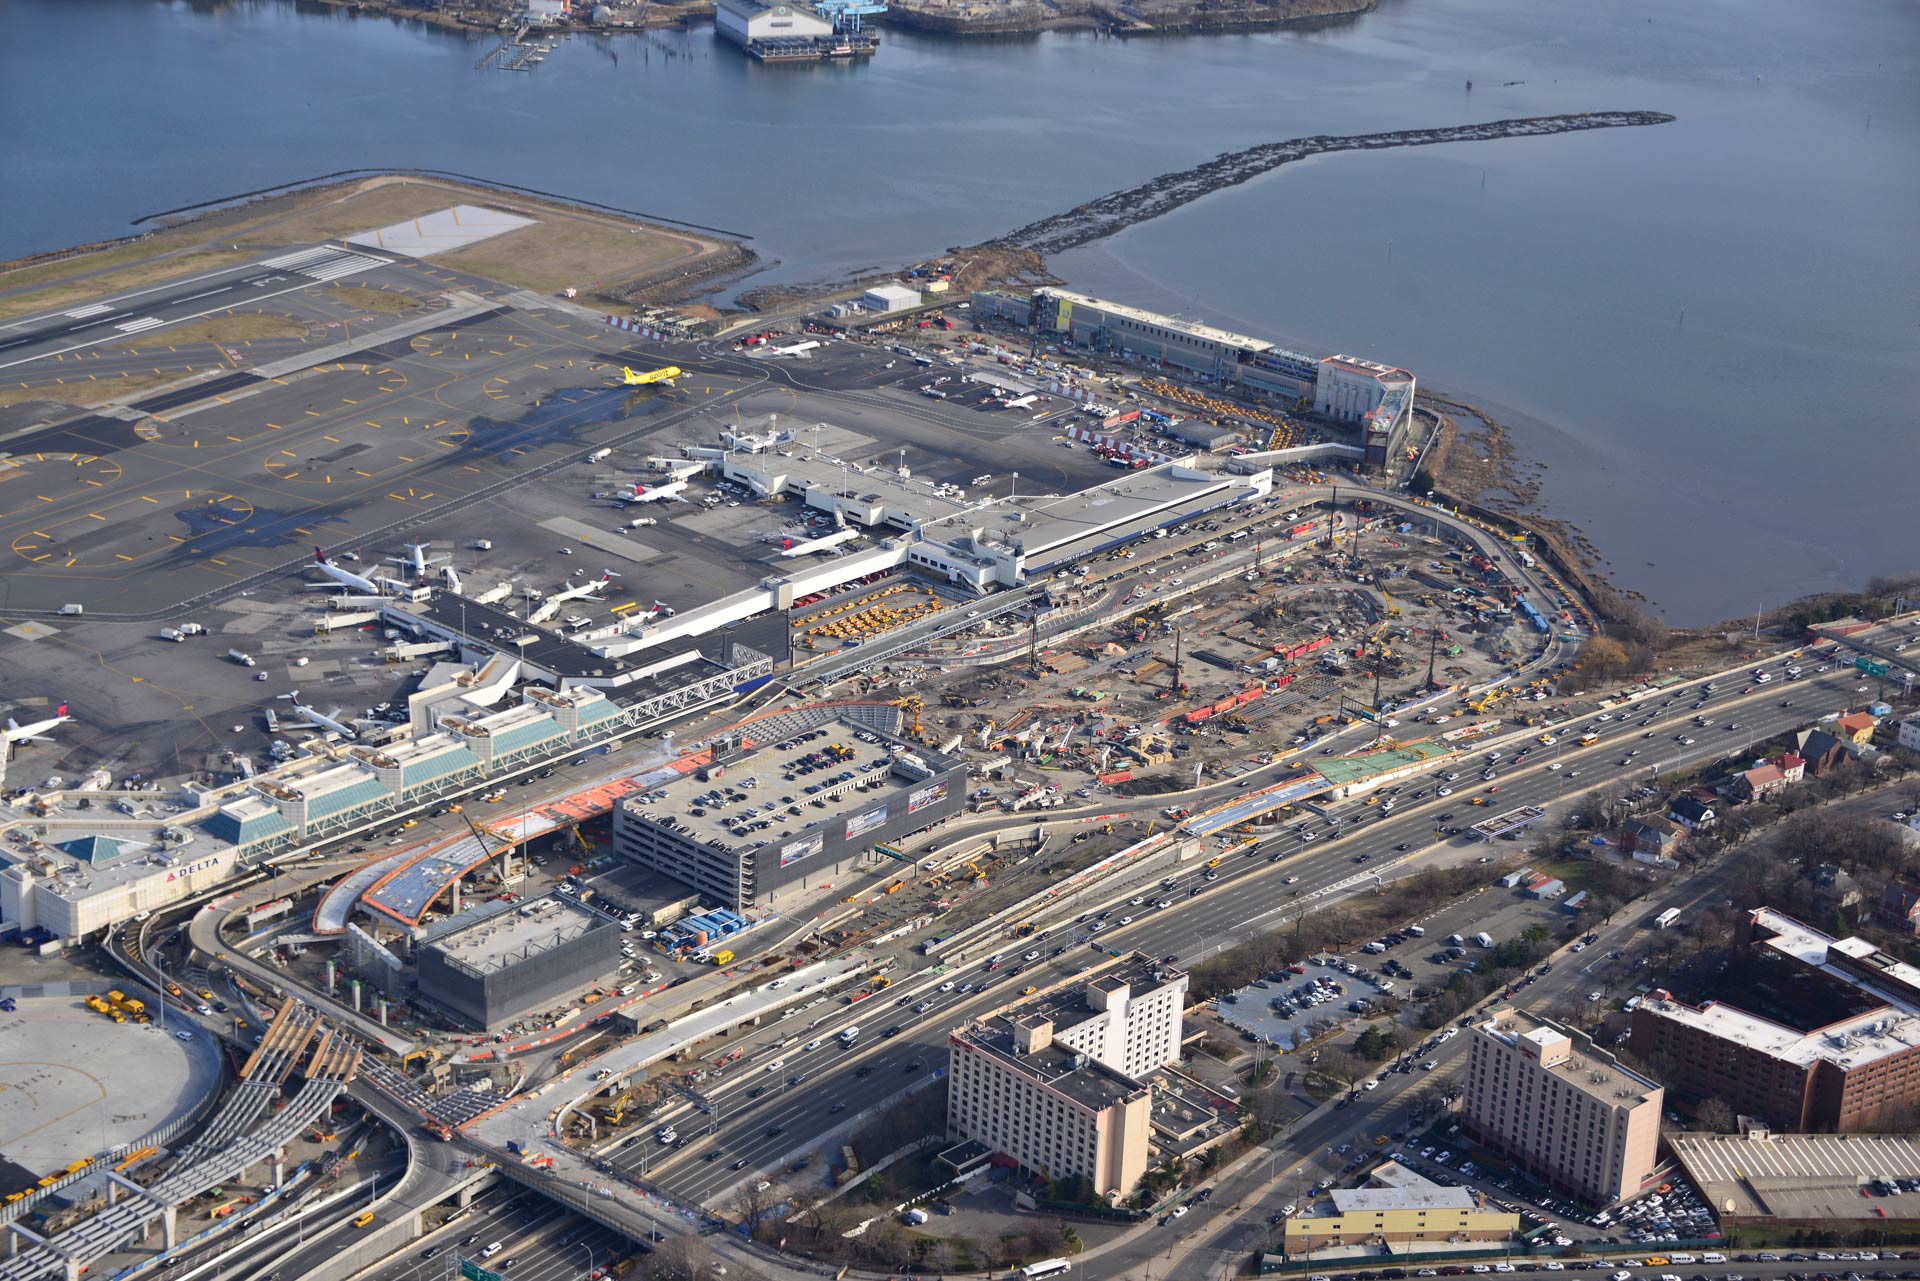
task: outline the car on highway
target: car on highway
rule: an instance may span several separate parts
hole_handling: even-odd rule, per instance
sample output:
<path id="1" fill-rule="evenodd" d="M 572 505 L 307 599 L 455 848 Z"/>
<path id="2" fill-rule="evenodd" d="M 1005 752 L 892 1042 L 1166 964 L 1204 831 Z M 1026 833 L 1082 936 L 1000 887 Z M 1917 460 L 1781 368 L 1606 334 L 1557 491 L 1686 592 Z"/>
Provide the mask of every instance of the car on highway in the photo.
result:
<path id="1" fill-rule="evenodd" d="M 1027 962 L 1033 962 L 1041 959 L 1041 953 L 1036 950 L 1027 952 L 1023 959 Z"/>

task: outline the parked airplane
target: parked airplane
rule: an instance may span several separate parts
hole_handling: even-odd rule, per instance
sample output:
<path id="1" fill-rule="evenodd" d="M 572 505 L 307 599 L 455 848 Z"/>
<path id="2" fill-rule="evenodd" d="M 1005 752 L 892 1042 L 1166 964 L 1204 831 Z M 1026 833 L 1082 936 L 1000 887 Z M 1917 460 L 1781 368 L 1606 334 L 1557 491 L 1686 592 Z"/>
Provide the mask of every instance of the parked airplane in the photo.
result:
<path id="1" fill-rule="evenodd" d="M 0 733 L 0 748 L 9 747 L 14 744 L 29 742 L 54 742 L 52 738 L 46 736 L 45 732 L 68 722 L 72 719 L 68 714 L 68 704 L 63 703 L 58 706 L 55 716 L 23 726 L 9 716 L 5 731 Z"/>
<path id="2" fill-rule="evenodd" d="M 349 725 L 337 719 L 342 709 L 337 707 L 329 714 L 323 714 L 299 702 L 299 691 L 295 690 L 277 697 L 282 700 L 290 701 L 294 715 L 304 722 L 304 726 L 284 726 L 290 732 L 306 732 L 310 730 L 331 731 L 349 739 L 357 738 L 357 731 Z"/>
<path id="3" fill-rule="evenodd" d="M 334 590 L 345 588 L 376 596 L 384 597 L 390 594 L 385 586 L 368 577 L 351 572 L 329 561 L 322 550 L 315 546 L 315 565 L 331 581 L 324 583 L 310 583 L 306 586 L 311 590 Z"/>
<path id="4" fill-rule="evenodd" d="M 668 386 L 673 386 L 675 379 L 682 375 L 682 370 L 674 366 L 668 366 L 638 374 L 630 368 L 622 366 L 622 386 L 643 386 L 663 383 Z"/>
<path id="5" fill-rule="evenodd" d="M 573 600 L 588 599 L 599 601 L 604 599 L 600 593 L 611 579 L 619 576 L 615 571 L 603 570 L 602 578 L 578 585 L 568 584 L 560 591 L 546 598 L 528 614 L 527 621 L 536 624 L 542 623 L 555 615 L 563 604 Z"/>
<path id="6" fill-rule="evenodd" d="M 449 562 L 453 559 L 451 555 L 435 556 L 427 555 L 431 543 L 414 544 L 403 544 L 407 554 L 402 556 L 391 556 L 386 558 L 388 562 L 411 568 L 416 578 L 424 578 L 430 567 Z"/>
<path id="7" fill-rule="evenodd" d="M 688 501 L 683 495 L 688 486 L 686 481 L 677 481 L 650 488 L 639 482 L 635 482 L 630 493 L 617 491 L 613 495 L 615 500 L 624 504 L 651 503 L 668 500 L 682 502 Z"/>
<path id="8" fill-rule="evenodd" d="M 820 553 L 843 554 L 836 549 L 861 537 L 858 530 L 844 529 L 825 536 L 796 543 L 790 539 L 785 539 L 780 554 L 783 558 L 795 558 Z"/>
<path id="9" fill-rule="evenodd" d="M 807 358 L 813 349 L 819 348 L 822 344 L 814 339 L 780 347 L 761 347 L 749 354 L 757 358 L 776 358 L 789 356 Z"/>

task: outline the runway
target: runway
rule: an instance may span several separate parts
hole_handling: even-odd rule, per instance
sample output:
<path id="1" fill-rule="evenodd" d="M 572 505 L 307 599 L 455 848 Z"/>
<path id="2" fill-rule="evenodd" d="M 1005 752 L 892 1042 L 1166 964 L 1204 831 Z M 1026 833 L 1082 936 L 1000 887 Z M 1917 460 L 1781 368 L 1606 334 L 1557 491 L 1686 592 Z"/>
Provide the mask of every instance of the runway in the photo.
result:
<path id="1" fill-rule="evenodd" d="M 253 307 L 278 296 L 387 265 L 394 260 L 362 252 L 326 246 L 312 246 L 208 274 L 86 303 L 63 311 L 0 324 L 0 372 L 238 307 Z"/>

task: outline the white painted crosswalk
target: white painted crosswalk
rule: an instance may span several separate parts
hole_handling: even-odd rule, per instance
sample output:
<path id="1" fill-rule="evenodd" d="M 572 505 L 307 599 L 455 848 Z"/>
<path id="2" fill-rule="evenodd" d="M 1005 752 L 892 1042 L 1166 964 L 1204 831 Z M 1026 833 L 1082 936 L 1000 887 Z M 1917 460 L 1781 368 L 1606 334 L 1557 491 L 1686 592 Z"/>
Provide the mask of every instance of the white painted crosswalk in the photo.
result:
<path id="1" fill-rule="evenodd" d="M 328 246 L 322 246 L 291 253 L 263 261 L 260 266 L 277 270 L 297 272 L 318 281 L 329 281 L 387 264 L 391 260 Z"/>
<path id="2" fill-rule="evenodd" d="M 159 326 L 168 322 L 160 318 L 152 317 L 144 317 L 132 321 L 116 324 L 114 328 L 123 333 L 134 333 Z"/>
<path id="3" fill-rule="evenodd" d="M 106 303 L 98 303 L 79 308 L 65 313 L 68 318 L 81 319 L 111 311 L 113 305 Z"/>

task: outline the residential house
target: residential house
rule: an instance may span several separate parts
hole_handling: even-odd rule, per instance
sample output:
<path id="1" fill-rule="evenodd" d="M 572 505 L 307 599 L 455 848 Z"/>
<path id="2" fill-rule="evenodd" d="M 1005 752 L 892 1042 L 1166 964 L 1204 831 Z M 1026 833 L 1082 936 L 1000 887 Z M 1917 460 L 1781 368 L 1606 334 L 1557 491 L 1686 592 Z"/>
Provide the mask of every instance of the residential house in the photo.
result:
<path id="1" fill-rule="evenodd" d="M 1623 823 L 1621 831 L 1621 845 L 1623 853 L 1630 855 L 1639 854 L 1661 857 L 1670 857 L 1684 841 L 1687 831 L 1674 822 L 1656 816 L 1643 819 L 1633 819 Z"/>
<path id="2" fill-rule="evenodd" d="M 1857 746 L 1869 744 L 1879 721 L 1867 712 L 1856 712 L 1839 718 L 1836 728 L 1840 737 L 1845 741 Z"/>
<path id="3" fill-rule="evenodd" d="M 1913 936 L 1920 936 L 1920 885 L 1898 881 L 1890 881 L 1884 886 L 1879 907 L 1879 914 L 1892 928 Z"/>
<path id="4" fill-rule="evenodd" d="M 1805 759 L 1792 752 L 1787 752 L 1773 758 L 1771 762 L 1780 769 L 1789 784 L 1797 784 L 1803 781 L 1805 773 Z"/>
<path id="5" fill-rule="evenodd" d="M 1796 736 L 1796 754 L 1802 758 L 1807 773 L 1816 778 L 1824 777 L 1851 755 L 1847 744 L 1824 729 L 1801 730 Z"/>
<path id="6" fill-rule="evenodd" d="M 1899 724 L 1897 741 L 1899 746 L 1908 750 L 1920 752 L 1920 713 L 1903 717 Z"/>
<path id="7" fill-rule="evenodd" d="M 1845 908 L 1863 902 L 1864 896 L 1855 880 L 1841 868 L 1831 864 L 1821 864 L 1805 871 L 1801 878 L 1816 901 L 1826 908 Z"/>
<path id="8" fill-rule="evenodd" d="M 1689 831 L 1697 831 L 1712 825 L 1717 816 L 1711 804 L 1690 794 L 1675 799 L 1670 805 L 1667 818 Z"/>
<path id="9" fill-rule="evenodd" d="M 1769 762 L 1736 775 L 1733 784 L 1734 795 L 1740 800 L 1752 802 L 1762 801 L 1784 790 L 1789 784 L 1783 771 L 1775 764 Z"/>

